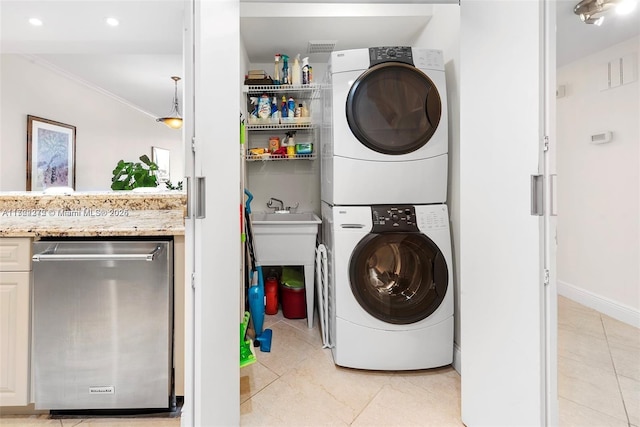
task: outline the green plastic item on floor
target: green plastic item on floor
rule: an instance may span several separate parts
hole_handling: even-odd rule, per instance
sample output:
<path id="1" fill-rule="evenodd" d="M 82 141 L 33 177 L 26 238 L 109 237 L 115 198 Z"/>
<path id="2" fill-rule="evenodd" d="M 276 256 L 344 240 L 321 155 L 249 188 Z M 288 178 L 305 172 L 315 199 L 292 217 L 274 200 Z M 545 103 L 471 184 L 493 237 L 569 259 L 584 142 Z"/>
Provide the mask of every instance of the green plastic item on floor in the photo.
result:
<path id="1" fill-rule="evenodd" d="M 253 352 L 253 347 L 250 339 L 246 339 L 246 332 L 248 325 L 250 316 L 250 312 L 245 312 L 243 320 L 240 325 L 240 368 L 250 365 L 256 362 L 257 358 Z"/>
<path id="2" fill-rule="evenodd" d="M 301 289 L 305 287 L 304 278 L 304 272 L 303 268 L 299 267 L 283 267 L 282 272 L 281 283 L 285 286 L 289 288 L 296 289 Z"/>

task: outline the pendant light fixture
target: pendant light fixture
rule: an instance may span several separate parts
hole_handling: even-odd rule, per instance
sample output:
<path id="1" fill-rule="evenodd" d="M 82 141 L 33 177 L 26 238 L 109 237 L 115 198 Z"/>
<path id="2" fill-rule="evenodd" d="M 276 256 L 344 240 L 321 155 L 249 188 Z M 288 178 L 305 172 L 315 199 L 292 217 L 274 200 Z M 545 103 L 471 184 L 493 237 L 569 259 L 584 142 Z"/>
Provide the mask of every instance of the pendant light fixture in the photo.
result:
<path id="1" fill-rule="evenodd" d="M 181 78 L 173 75 L 171 78 L 174 82 L 175 88 L 171 111 L 168 116 L 156 119 L 157 122 L 162 122 L 169 127 L 173 129 L 180 129 L 183 124 L 183 120 L 180 115 L 178 98 L 177 93 L 177 83 Z"/>
<path id="2" fill-rule="evenodd" d="M 638 0 L 581 0 L 574 8 L 574 13 L 580 16 L 581 21 L 587 24 L 593 24 L 599 27 L 603 23 L 606 13 L 611 9 L 615 9 L 618 14 L 627 14 L 634 10 Z"/>

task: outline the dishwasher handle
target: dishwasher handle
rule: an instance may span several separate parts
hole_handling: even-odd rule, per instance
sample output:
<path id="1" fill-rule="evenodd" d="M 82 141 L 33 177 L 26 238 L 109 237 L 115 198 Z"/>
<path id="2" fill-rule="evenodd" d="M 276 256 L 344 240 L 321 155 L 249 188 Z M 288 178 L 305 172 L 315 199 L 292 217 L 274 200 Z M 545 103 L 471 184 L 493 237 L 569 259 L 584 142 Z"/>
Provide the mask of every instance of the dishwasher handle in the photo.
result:
<path id="1" fill-rule="evenodd" d="M 32 256 L 32 261 L 36 262 L 47 261 L 127 261 L 154 261 L 156 256 L 161 251 L 162 246 L 158 244 L 154 250 L 148 253 L 126 254 L 86 254 L 82 253 L 68 254 L 57 254 L 46 251 Z"/>

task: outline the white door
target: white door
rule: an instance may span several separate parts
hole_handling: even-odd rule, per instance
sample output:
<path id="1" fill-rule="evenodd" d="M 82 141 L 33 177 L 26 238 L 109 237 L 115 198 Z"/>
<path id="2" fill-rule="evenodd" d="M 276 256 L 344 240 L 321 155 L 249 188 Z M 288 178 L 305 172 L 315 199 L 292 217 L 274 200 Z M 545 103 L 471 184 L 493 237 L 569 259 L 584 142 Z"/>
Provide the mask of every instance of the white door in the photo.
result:
<path id="1" fill-rule="evenodd" d="M 549 66 L 545 60 L 546 14 L 555 7 L 550 1 L 526 0 L 511 1 L 463 0 L 461 4 L 461 59 L 460 234 L 461 340 L 462 421 L 469 426 L 535 426 L 556 424 L 554 411 L 556 396 L 554 373 L 555 349 L 550 329 L 554 320 L 554 305 L 549 303 L 551 286 L 544 284 L 545 271 L 549 263 L 545 248 L 548 243 L 548 212 L 541 216 L 532 215 L 532 175 L 546 174 L 547 154 L 543 154 L 545 127 L 545 71 Z"/>
<path id="2" fill-rule="evenodd" d="M 193 272 L 193 281 L 189 273 L 186 300 L 187 321 L 185 402 L 181 420 L 183 426 L 225 426 L 240 425 L 239 357 L 240 295 L 240 227 L 239 208 L 241 201 L 239 139 L 240 83 L 239 36 L 239 0 L 186 0 L 185 72 L 188 78 L 185 84 L 185 146 L 186 174 L 190 178 L 189 199 L 190 217 L 186 222 L 187 270 Z"/>

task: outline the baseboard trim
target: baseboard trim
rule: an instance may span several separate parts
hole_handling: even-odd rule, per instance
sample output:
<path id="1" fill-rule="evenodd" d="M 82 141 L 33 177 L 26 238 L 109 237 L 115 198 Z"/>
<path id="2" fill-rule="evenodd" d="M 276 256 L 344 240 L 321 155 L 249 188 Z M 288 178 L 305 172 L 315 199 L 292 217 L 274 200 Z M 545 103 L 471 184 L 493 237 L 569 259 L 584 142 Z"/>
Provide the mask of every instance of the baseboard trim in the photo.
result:
<path id="1" fill-rule="evenodd" d="M 454 341 L 454 348 L 453 361 L 452 365 L 455 370 L 460 374 L 461 374 L 461 351 L 460 347 L 457 342 L 456 344 Z"/>
<path id="2" fill-rule="evenodd" d="M 602 313 L 620 321 L 640 329 L 640 311 L 613 301 L 565 282 L 557 280 L 557 288 L 558 294 L 586 306 L 594 309 Z"/>

